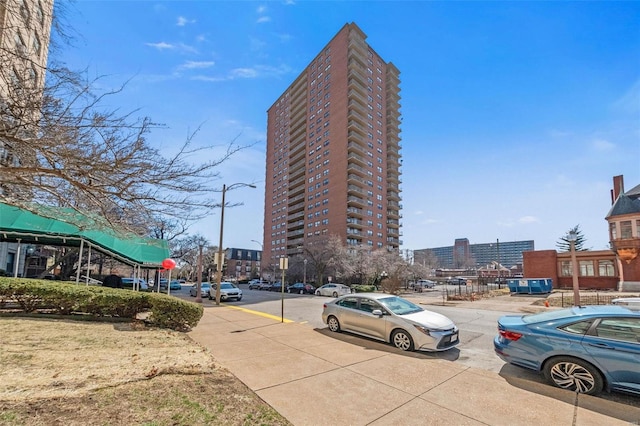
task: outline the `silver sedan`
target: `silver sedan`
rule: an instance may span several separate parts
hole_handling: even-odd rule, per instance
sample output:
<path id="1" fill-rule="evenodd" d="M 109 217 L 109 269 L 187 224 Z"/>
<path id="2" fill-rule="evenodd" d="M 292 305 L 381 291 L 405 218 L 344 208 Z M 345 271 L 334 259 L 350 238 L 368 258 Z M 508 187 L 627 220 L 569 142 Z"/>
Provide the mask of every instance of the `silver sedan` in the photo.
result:
<path id="1" fill-rule="evenodd" d="M 323 322 L 327 324 L 330 331 L 337 332 L 342 330 L 351 332 L 387 342 L 402 350 L 441 351 L 451 349 L 459 344 L 459 335 L 457 326 L 448 318 L 440 314 L 426 310 L 419 306 L 405 299 L 389 294 L 367 293 L 360 293 L 340 297 L 334 301 L 325 303 L 322 315 Z"/>

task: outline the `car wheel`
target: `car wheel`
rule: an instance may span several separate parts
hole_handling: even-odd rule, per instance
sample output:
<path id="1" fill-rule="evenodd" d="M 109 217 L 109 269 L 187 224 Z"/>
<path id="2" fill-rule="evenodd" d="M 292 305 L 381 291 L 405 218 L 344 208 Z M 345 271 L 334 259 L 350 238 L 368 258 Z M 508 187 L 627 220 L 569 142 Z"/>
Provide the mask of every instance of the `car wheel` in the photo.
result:
<path id="1" fill-rule="evenodd" d="M 334 291 L 332 295 L 334 297 L 338 297 L 338 293 Z"/>
<path id="2" fill-rule="evenodd" d="M 287 289 L 287 293 L 291 293 L 291 290 L 289 289 Z"/>
<path id="3" fill-rule="evenodd" d="M 316 291 L 315 294 L 317 296 L 321 296 L 321 295 L 320 291 Z"/>
<path id="4" fill-rule="evenodd" d="M 334 316 L 329 316 L 327 322 L 329 330 L 333 332 L 339 332 L 340 330 L 340 325 L 338 319 Z"/>
<path id="5" fill-rule="evenodd" d="M 242 300 L 242 296 L 239 296 L 237 299 L 237 301 L 241 301 Z"/>
<path id="6" fill-rule="evenodd" d="M 392 343 L 395 347 L 405 351 L 412 351 L 414 347 L 413 341 L 410 335 L 404 330 L 397 330 L 392 333 L 391 339 Z"/>
<path id="7" fill-rule="evenodd" d="M 585 394 L 594 395 L 602 391 L 604 383 L 601 373 L 595 367 L 588 363 L 579 359 L 570 357 L 557 357 L 549 360 L 545 363 L 543 371 L 546 379 L 555 386 L 561 388 Z"/>
<path id="8" fill-rule="evenodd" d="M 299 294 L 304 294 L 304 290 L 301 289 L 299 292 Z"/>

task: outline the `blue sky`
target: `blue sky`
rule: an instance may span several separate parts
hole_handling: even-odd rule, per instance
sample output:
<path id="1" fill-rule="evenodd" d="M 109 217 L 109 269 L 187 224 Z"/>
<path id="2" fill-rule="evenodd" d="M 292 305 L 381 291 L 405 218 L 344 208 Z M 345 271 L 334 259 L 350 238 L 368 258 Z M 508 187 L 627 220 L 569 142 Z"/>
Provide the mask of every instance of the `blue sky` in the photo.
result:
<path id="1" fill-rule="evenodd" d="M 219 185 L 237 182 L 256 183 L 257 189 L 242 188 L 227 193 L 228 202 L 244 204 L 225 211 L 224 246 L 259 249 L 263 230 L 266 129 L 266 111 L 346 22 L 355 22 L 368 36 L 367 42 L 387 61 L 394 63 L 401 71 L 403 250 L 453 245 L 455 238 L 468 238 L 472 244 L 499 241 L 534 240 L 536 249 L 553 249 L 560 236 L 579 223 L 590 249 L 608 248 L 606 215 L 611 205 L 610 194 L 613 175 L 624 175 L 626 191 L 640 183 L 640 2 L 458 2 L 184 1 L 78 1 L 67 10 L 67 19 L 78 35 L 75 46 L 59 53 L 73 68 L 87 68 L 90 77 L 107 76 L 100 82 L 105 89 L 129 81 L 123 93 L 109 100 L 110 107 L 135 109 L 168 127 L 151 133 L 149 140 L 167 154 L 183 142 L 189 132 L 201 126 L 196 143 L 223 145 L 236 138 L 239 143 L 254 144 L 223 165 Z M 220 214 L 216 212 L 192 226 L 189 232 L 202 234 L 217 245 Z"/>

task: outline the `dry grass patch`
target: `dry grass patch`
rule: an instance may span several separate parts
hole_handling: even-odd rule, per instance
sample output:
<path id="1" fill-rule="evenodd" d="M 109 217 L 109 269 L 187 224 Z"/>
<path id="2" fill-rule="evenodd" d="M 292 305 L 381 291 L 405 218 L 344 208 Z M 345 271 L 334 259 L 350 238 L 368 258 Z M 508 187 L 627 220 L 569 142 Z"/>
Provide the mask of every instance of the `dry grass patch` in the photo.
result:
<path id="1" fill-rule="evenodd" d="M 91 323 L 62 320 L 0 317 L 0 425 L 212 425 L 289 425 L 287 421 L 226 370 L 216 366 L 210 354 L 184 334 L 168 330 L 148 329 L 136 323 Z"/>

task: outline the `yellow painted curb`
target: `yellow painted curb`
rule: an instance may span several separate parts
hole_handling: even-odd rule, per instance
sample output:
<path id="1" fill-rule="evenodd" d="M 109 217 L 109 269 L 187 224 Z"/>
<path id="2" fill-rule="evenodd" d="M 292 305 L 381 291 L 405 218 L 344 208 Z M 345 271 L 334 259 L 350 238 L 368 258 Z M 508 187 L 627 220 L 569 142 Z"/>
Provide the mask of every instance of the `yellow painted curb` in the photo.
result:
<path id="1" fill-rule="evenodd" d="M 283 321 L 280 316 L 277 316 L 261 312 L 235 306 L 227 305 L 224 306 L 229 308 L 234 309 L 248 313 L 272 319 L 286 323 L 294 323 L 295 321 L 284 318 Z"/>

